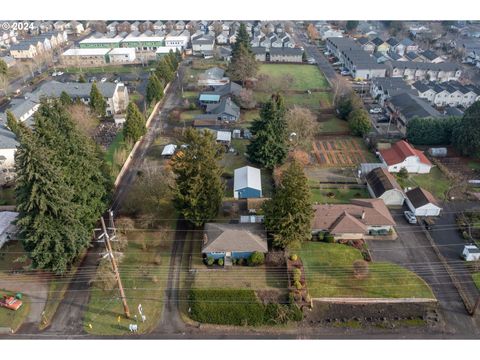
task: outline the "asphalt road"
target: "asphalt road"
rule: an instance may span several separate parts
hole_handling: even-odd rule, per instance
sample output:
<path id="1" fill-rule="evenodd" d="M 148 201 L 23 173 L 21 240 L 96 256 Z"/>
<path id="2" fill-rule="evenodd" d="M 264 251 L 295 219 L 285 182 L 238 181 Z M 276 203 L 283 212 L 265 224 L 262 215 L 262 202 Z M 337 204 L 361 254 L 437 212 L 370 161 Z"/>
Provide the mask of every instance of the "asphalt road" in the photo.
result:
<path id="1" fill-rule="evenodd" d="M 472 305 L 473 305 L 480 295 L 480 293 L 474 283 L 468 268 L 468 263 L 460 258 L 464 245 L 469 244 L 461 235 L 456 226 L 456 217 L 457 213 L 467 209 L 478 207 L 478 203 L 472 202 L 450 202 L 443 205 L 443 211 L 441 215 L 437 220 L 435 225 L 430 232 L 432 237 L 457 278 L 458 278 Z"/>
<path id="2" fill-rule="evenodd" d="M 374 261 L 389 261 L 404 266 L 417 274 L 427 282 L 439 302 L 440 311 L 443 316 L 444 324 L 444 334 L 448 336 L 471 337 L 480 338 L 480 328 L 479 317 L 472 318 L 467 312 L 460 296 L 445 268 L 440 261 L 420 226 L 408 224 L 404 218 L 403 210 L 391 210 L 397 225 L 399 239 L 392 241 L 367 241 Z"/>

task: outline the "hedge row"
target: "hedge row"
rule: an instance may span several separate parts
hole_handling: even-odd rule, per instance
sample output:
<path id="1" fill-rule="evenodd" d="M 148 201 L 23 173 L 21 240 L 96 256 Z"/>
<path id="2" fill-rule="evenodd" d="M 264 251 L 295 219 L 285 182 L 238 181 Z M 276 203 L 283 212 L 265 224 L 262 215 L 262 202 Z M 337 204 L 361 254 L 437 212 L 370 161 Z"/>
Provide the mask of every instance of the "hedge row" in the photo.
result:
<path id="1" fill-rule="evenodd" d="M 194 320 L 203 323 L 244 326 L 257 326 L 265 324 L 281 323 L 289 320 L 300 321 L 303 317 L 301 311 L 294 305 L 269 304 L 265 306 L 258 300 L 253 290 L 221 289 L 216 290 L 210 289 L 191 289 L 189 293 L 190 317 Z M 281 316 L 287 313 L 287 316 Z"/>

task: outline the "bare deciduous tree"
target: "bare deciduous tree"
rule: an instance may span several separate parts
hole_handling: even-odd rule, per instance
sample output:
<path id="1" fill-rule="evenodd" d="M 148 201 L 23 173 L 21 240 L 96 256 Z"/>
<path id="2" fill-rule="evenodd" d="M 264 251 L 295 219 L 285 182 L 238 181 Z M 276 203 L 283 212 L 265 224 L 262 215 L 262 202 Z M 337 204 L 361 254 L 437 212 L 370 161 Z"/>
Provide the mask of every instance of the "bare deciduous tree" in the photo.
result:
<path id="1" fill-rule="evenodd" d="M 295 133 L 291 140 L 296 144 L 302 147 L 308 147 L 314 137 L 318 131 L 318 123 L 314 114 L 307 108 L 300 107 L 295 105 L 294 107 L 288 110 L 285 116 L 288 128 L 288 132 L 291 134 Z"/>
<path id="2" fill-rule="evenodd" d="M 249 89 L 242 89 L 236 97 L 235 95 L 235 99 L 239 106 L 243 109 L 251 109 L 255 108 L 256 104 L 255 97 L 254 99 L 253 91 Z"/>
<path id="3" fill-rule="evenodd" d="M 76 103 L 69 106 L 69 111 L 74 121 L 77 125 L 80 130 L 89 137 L 93 136 L 95 130 L 99 123 L 99 120 L 91 113 L 91 109 L 87 106 L 83 104 Z"/>

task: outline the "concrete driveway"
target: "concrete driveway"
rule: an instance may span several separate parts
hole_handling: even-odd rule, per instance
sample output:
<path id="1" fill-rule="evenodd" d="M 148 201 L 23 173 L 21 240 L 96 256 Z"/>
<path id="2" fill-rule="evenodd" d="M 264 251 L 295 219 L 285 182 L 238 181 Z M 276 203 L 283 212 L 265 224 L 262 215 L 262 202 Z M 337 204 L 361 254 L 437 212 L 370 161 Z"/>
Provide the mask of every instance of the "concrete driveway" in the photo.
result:
<path id="1" fill-rule="evenodd" d="M 426 281 L 431 288 L 439 302 L 440 311 L 445 322 L 445 333 L 451 335 L 455 334 L 469 336 L 473 334 L 480 337 L 479 321 L 471 317 L 467 312 L 460 296 L 451 280 L 449 275 L 437 256 L 420 225 L 411 225 L 404 219 L 403 209 L 391 210 L 392 215 L 397 223 L 398 240 L 384 241 L 378 240 L 366 241 L 371 252 L 373 261 L 386 261 L 395 263 L 405 267 L 414 272 Z"/>

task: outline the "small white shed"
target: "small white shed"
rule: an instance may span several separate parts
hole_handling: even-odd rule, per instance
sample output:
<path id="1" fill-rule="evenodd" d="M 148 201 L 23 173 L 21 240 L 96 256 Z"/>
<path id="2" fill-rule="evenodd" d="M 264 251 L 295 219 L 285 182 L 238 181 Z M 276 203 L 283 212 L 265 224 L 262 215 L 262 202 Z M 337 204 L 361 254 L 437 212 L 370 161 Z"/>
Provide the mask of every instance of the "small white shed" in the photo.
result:
<path id="1" fill-rule="evenodd" d="M 434 196 L 429 192 L 422 188 L 418 187 L 406 192 L 406 203 L 409 208 L 414 214 L 416 216 L 439 216 L 441 211 L 442 210 Z"/>
<path id="2" fill-rule="evenodd" d="M 480 249 L 475 245 L 471 244 L 469 245 L 465 245 L 462 254 L 463 259 L 465 259 L 465 261 L 476 261 L 480 260 Z"/>
<path id="3" fill-rule="evenodd" d="M 163 156 L 171 156 L 175 153 L 177 146 L 174 144 L 169 144 L 165 146 L 161 154 Z"/>

